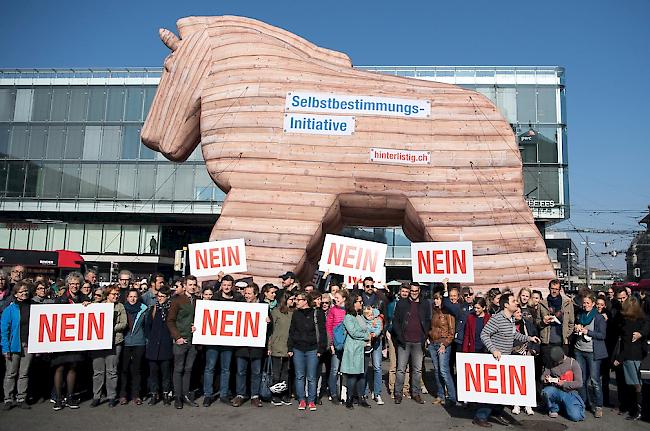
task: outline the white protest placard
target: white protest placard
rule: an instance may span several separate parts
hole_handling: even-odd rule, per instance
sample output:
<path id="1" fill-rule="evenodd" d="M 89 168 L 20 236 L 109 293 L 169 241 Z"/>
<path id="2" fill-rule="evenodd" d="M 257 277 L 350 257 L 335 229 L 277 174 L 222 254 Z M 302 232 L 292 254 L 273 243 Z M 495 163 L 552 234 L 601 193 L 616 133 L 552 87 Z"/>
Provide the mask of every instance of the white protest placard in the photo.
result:
<path id="1" fill-rule="evenodd" d="M 457 395 L 459 401 L 493 404 L 527 406 L 536 407 L 536 387 L 534 357 L 518 355 L 502 355 L 498 362 L 491 354 L 462 353 L 456 353 L 457 373 Z"/>
<path id="2" fill-rule="evenodd" d="M 79 304 L 34 304 L 30 306 L 28 353 L 39 353 L 79 351 L 111 349 L 113 342 L 113 328 L 114 304 L 104 303 L 93 303 L 86 306 Z"/>
<path id="3" fill-rule="evenodd" d="M 244 239 L 237 239 L 188 244 L 190 273 L 197 277 L 207 277 L 216 276 L 222 271 L 227 274 L 247 272 L 246 253 Z"/>
<path id="4" fill-rule="evenodd" d="M 195 330 L 192 336 L 192 344 L 206 345 L 264 347 L 266 343 L 268 304 L 239 302 L 198 300 L 196 304 L 194 324 Z"/>
<path id="5" fill-rule="evenodd" d="M 363 277 L 370 276 L 376 280 L 385 279 L 385 270 L 384 265 L 387 248 L 386 244 L 327 234 L 325 239 L 319 266 L 320 271 L 347 276 L 365 278 Z"/>
<path id="6" fill-rule="evenodd" d="M 455 282 L 459 283 L 474 282 L 474 273 L 472 241 L 465 241 L 463 242 L 431 242 L 411 243 L 411 255 L 412 277 L 413 281 L 420 282 L 440 282 L 447 278 L 449 282 Z"/>

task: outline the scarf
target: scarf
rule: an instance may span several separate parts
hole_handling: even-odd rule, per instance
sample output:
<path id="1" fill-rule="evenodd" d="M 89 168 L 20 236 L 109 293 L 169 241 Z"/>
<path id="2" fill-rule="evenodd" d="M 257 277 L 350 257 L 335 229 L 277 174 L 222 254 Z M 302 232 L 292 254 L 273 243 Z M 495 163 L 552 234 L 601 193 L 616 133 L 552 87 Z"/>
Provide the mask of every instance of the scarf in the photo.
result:
<path id="1" fill-rule="evenodd" d="M 168 313 L 171 305 L 171 300 L 169 299 L 162 304 L 157 303 L 156 306 L 157 308 L 160 312 L 161 319 L 165 322 L 166 322 Z"/>
<path id="2" fill-rule="evenodd" d="M 138 300 L 135 304 L 131 304 L 127 302 L 123 304 L 127 314 L 127 318 L 129 327 L 132 330 L 137 316 L 141 309 L 141 302 Z"/>
<path id="3" fill-rule="evenodd" d="M 590 312 L 581 312 L 579 316 L 578 323 L 583 326 L 586 326 L 590 324 L 593 320 L 597 312 L 597 310 L 595 306 Z"/>
<path id="4" fill-rule="evenodd" d="M 563 296 L 559 295 L 556 297 L 552 297 L 550 294 L 547 298 L 547 301 L 549 306 L 552 310 L 552 314 L 554 314 L 560 311 L 561 311 L 562 307 L 562 297 Z"/>

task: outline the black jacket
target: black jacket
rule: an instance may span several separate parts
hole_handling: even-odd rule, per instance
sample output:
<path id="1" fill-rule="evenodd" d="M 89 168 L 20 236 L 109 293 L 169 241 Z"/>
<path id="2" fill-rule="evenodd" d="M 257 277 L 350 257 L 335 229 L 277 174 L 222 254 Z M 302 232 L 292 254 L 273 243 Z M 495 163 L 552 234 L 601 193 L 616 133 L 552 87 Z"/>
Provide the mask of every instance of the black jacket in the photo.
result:
<path id="1" fill-rule="evenodd" d="M 405 332 L 410 316 L 411 298 L 407 300 L 401 300 L 397 302 L 393 319 L 393 331 L 397 339 L 397 343 L 401 345 L 405 345 Z M 421 343 L 424 344 L 431 324 L 431 313 L 432 309 L 430 301 L 421 297 L 418 305 L 418 309 L 422 334 Z"/>
<path id="2" fill-rule="evenodd" d="M 315 310 L 312 308 L 296 309 L 293 313 L 289 331 L 289 335 L 287 344 L 289 352 L 295 348 L 301 351 L 306 351 L 317 350 L 319 354 L 326 351 L 328 344 L 327 334 L 325 324 L 325 317 L 324 312 L 320 309 Z M 316 335 L 316 327 L 318 327 L 318 339 Z M 316 318 L 316 323 L 314 323 L 314 315 Z"/>
<path id="3" fill-rule="evenodd" d="M 144 329 L 147 340 L 145 354 L 146 360 L 171 360 L 173 357 L 173 341 L 166 321 L 162 319 L 161 313 L 155 304 L 147 309 L 145 313 Z"/>

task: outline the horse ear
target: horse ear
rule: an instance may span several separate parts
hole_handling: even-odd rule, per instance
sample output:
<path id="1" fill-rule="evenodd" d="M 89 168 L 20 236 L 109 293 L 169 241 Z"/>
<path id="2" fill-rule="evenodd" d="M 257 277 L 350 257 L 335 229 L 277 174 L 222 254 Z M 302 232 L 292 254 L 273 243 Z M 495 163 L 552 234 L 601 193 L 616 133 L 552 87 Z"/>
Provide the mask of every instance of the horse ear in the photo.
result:
<path id="1" fill-rule="evenodd" d="M 162 41 L 173 53 L 178 47 L 180 40 L 175 34 L 168 30 L 163 28 L 159 28 L 159 34 Z"/>

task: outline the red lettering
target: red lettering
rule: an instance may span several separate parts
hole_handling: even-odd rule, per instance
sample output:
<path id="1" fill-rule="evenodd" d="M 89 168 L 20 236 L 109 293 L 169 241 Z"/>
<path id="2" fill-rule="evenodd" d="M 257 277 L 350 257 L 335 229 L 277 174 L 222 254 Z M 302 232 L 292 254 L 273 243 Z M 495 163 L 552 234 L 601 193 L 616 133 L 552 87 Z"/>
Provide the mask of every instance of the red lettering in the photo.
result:
<path id="1" fill-rule="evenodd" d="M 202 329 L 202 335 L 206 335 L 206 331 L 209 327 L 210 335 L 216 335 L 217 331 L 218 316 L 219 310 L 214 310 L 214 321 L 211 317 L 211 310 L 204 310 Z"/>
<path id="2" fill-rule="evenodd" d="M 75 341 L 74 336 L 67 335 L 67 331 L 74 328 L 74 324 L 69 324 L 67 320 L 72 319 L 76 316 L 74 315 L 76 314 L 66 313 L 61 315 L 61 321 L 60 334 L 59 341 Z"/>
<path id="3" fill-rule="evenodd" d="M 466 251 L 461 249 L 460 256 L 458 250 L 453 250 L 453 263 L 454 273 L 460 273 L 464 274 L 467 272 Z"/>
<path id="4" fill-rule="evenodd" d="M 342 266 L 345 267 L 350 268 L 354 268 L 354 266 L 349 261 L 350 259 L 354 260 L 355 256 L 354 252 L 356 251 L 356 247 L 352 246 L 345 246 L 345 250 L 344 255 Z"/>
<path id="5" fill-rule="evenodd" d="M 420 250 L 418 252 L 418 272 L 421 274 L 430 274 L 431 272 L 430 252 L 428 251 L 422 252 L 424 251 Z M 424 254 L 424 253 L 426 253 L 426 259 Z"/>
<path id="6" fill-rule="evenodd" d="M 255 319 L 253 320 L 252 312 L 246 312 L 244 322 L 244 337 L 248 336 L 250 330 L 251 336 L 258 338 L 260 317 L 260 313 L 255 312 Z"/>
<path id="7" fill-rule="evenodd" d="M 77 330 L 78 328 L 78 340 L 83 340 L 84 330 L 83 332 L 84 326 L 84 320 L 85 315 L 82 313 L 80 313 L 79 316 L 79 324 Z"/>
<path id="8" fill-rule="evenodd" d="M 197 268 L 195 269 L 203 269 L 208 267 L 208 263 L 207 254 L 206 250 L 196 250 L 195 253 L 195 259 Z"/>
<path id="9" fill-rule="evenodd" d="M 210 262 L 210 267 L 213 268 L 217 268 L 221 266 L 219 262 L 220 256 L 218 252 L 219 249 L 213 248 L 209 250 Z"/>
<path id="10" fill-rule="evenodd" d="M 442 254 L 444 252 L 441 250 L 434 250 L 432 251 L 433 257 L 433 270 L 434 274 L 442 274 L 445 272 L 441 269 L 439 269 L 438 265 L 443 263 L 443 260 L 438 258 L 437 256 Z"/>
<path id="11" fill-rule="evenodd" d="M 500 375 L 501 391 L 502 394 L 506 394 L 506 373 L 505 366 L 501 365 L 499 367 L 500 371 Z"/>
<path id="12" fill-rule="evenodd" d="M 490 382 L 498 380 L 496 376 L 490 375 L 490 371 L 496 370 L 497 366 L 493 364 L 484 364 L 484 377 L 485 393 L 498 393 L 498 389 L 494 388 L 490 386 Z"/>
<path id="13" fill-rule="evenodd" d="M 330 246 L 330 249 L 328 254 L 328 258 L 327 262 L 330 264 L 340 265 L 341 263 L 342 252 L 343 250 L 342 245 L 341 247 L 337 249 L 337 244 L 333 242 L 332 242 Z"/>
<path id="14" fill-rule="evenodd" d="M 230 310 L 223 310 L 222 312 L 220 330 L 220 335 L 225 336 L 231 336 L 234 334 L 230 331 L 226 331 L 226 325 L 230 326 L 234 323 L 233 322 L 232 320 L 228 320 L 228 317 L 232 317 L 234 315 L 234 311 Z"/>
<path id="15" fill-rule="evenodd" d="M 228 264 L 229 266 L 238 265 L 240 264 L 240 258 L 239 249 L 238 247 L 232 248 L 234 247 L 229 247 L 228 250 Z"/>
<path id="16" fill-rule="evenodd" d="M 235 334 L 236 336 L 240 336 L 241 334 L 241 319 L 242 315 L 241 311 L 237 311 L 236 314 L 236 319 Z"/>
<path id="17" fill-rule="evenodd" d="M 377 250 L 373 251 L 366 249 L 365 252 L 365 256 L 363 269 L 369 272 L 375 272 L 376 270 L 378 258 L 378 252 Z"/>
<path id="18" fill-rule="evenodd" d="M 481 381 L 480 368 L 480 364 L 475 364 L 475 373 L 472 369 L 471 364 L 467 363 L 465 365 L 465 373 L 466 391 L 470 391 L 470 380 L 473 385 L 475 392 L 481 392 Z"/>
<path id="19" fill-rule="evenodd" d="M 58 316 L 57 314 L 52 315 L 52 320 L 51 325 L 46 314 L 41 314 L 39 317 L 39 324 L 38 337 L 39 343 L 43 342 L 45 333 L 48 335 L 49 342 L 53 342 L 56 341 L 56 331 Z"/>
<path id="20" fill-rule="evenodd" d="M 517 373 L 517 370 L 515 366 L 509 365 L 510 394 L 515 394 L 515 382 L 516 380 L 518 390 L 521 395 L 525 396 L 527 392 L 526 383 L 526 371 L 525 366 L 520 366 L 520 370 L 521 376 Z"/>
<path id="21" fill-rule="evenodd" d="M 97 322 L 96 314 L 90 313 L 88 317 L 88 324 L 87 339 L 92 341 L 93 337 L 93 331 L 95 334 L 95 338 L 98 340 L 103 340 L 104 336 L 105 314 L 103 313 L 99 314 L 99 322 Z"/>

